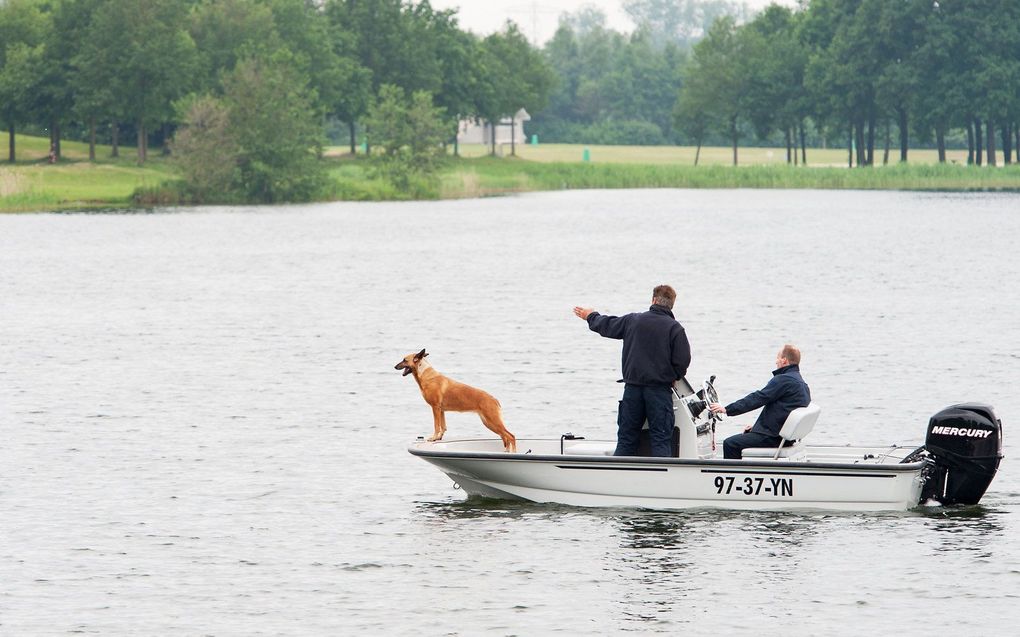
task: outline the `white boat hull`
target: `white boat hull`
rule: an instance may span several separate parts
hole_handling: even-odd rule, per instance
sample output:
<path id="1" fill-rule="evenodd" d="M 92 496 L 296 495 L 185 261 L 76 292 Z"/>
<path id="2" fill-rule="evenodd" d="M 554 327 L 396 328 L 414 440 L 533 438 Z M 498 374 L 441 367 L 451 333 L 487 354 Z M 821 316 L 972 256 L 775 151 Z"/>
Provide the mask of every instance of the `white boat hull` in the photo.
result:
<path id="1" fill-rule="evenodd" d="M 806 456 L 812 460 L 778 461 L 769 459 L 739 460 L 672 458 L 616 457 L 599 454 L 581 455 L 561 450 L 562 440 L 518 440 L 519 453 L 505 453 L 495 440 L 420 441 L 410 446 L 409 451 L 438 467 L 469 495 L 588 507 L 637 507 L 655 509 L 717 508 L 755 510 L 821 509 L 852 511 L 904 510 L 917 506 L 923 484 L 924 461 L 900 463 L 910 450 L 897 447 L 808 447 Z M 586 449 L 598 449 L 599 442 L 585 441 Z M 604 448 L 612 449 L 612 442 L 602 441 Z"/>

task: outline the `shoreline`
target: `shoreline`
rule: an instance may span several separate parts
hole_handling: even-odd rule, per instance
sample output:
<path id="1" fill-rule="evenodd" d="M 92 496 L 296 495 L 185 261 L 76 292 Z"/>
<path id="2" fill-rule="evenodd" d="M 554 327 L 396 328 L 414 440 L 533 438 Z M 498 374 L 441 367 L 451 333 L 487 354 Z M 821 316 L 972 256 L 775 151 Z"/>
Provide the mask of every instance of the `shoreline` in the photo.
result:
<path id="1" fill-rule="evenodd" d="M 719 163 L 697 166 L 677 161 L 693 151 L 685 148 L 631 147 L 597 147 L 594 154 L 604 158 L 599 161 L 562 161 L 563 156 L 585 147 L 578 145 L 550 145 L 540 148 L 520 146 L 518 157 L 451 157 L 435 178 L 413 193 L 398 191 L 390 183 L 375 176 L 370 163 L 362 156 L 327 154 L 330 189 L 315 202 L 362 201 L 455 200 L 563 190 L 669 188 L 692 189 L 767 189 L 878 190 L 933 192 L 1020 192 L 1020 165 L 972 166 L 958 164 L 914 163 L 855 168 L 820 165 L 792 166 L 782 163 L 736 166 Z M 123 148 L 121 159 L 108 159 L 109 148 L 98 151 L 105 158 L 89 163 L 85 144 L 65 142 L 65 159 L 51 166 L 33 155 L 30 143 L 20 146 L 28 159 L 14 164 L 0 164 L 0 213 L 123 211 L 127 210 L 196 205 L 172 201 L 164 185 L 177 178 L 169 158 L 153 156 L 144 166 L 136 166 L 129 148 Z M 743 154 L 752 158 L 774 157 L 774 150 L 753 148 Z M 808 150 L 808 156 L 829 159 L 846 151 Z M 712 148 L 702 151 L 720 158 L 724 149 Z M 239 202 L 235 205 L 265 205 Z"/>

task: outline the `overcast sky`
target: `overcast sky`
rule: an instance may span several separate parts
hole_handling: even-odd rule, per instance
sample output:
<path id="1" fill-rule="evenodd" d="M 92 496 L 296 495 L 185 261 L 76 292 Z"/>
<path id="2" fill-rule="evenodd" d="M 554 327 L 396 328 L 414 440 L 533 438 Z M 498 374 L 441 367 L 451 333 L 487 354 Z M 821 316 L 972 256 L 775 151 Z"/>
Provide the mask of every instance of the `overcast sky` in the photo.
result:
<path id="1" fill-rule="evenodd" d="M 585 5 L 597 6 L 607 15 L 609 28 L 619 31 L 629 31 L 634 27 L 622 9 L 620 0 L 430 0 L 431 5 L 437 9 L 457 8 L 460 26 L 483 36 L 500 29 L 507 19 L 514 20 L 532 43 L 543 44 L 554 34 L 560 15 L 566 12 L 573 12 Z M 748 5 L 757 8 L 765 7 L 770 0 L 745 0 Z M 792 0 L 780 0 L 781 4 L 793 5 Z"/>

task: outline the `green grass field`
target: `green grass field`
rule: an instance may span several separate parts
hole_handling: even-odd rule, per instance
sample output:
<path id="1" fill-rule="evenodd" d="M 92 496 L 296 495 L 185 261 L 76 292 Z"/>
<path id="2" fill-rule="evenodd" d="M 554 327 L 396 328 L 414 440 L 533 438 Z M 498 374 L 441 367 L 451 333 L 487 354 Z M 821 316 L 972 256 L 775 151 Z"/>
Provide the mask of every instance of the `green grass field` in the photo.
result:
<path id="1" fill-rule="evenodd" d="M 633 164 L 668 164 L 693 165 L 697 149 L 692 146 L 610 146 L 567 144 L 517 144 L 514 150 L 510 144 L 497 145 L 497 157 L 510 157 L 512 149 L 519 159 L 546 163 L 559 162 L 570 163 L 583 161 L 584 150 L 589 149 L 589 163 Z M 782 148 L 739 147 L 738 152 L 738 166 L 786 165 L 786 151 Z M 817 167 L 844 167 L 848 164 L 846 148 L 812 149 L 807 150 L 807 165 Z M 732 149 L 728 147 L 702 147 L 698 166 L 732 166 Z M 938 163 L 937 150 L 911 149 L 907 158 L 911 164 L 934 164 Z M 489 146 L 473 144 L 459 146 L 459 155 L 464 158 L 480 158 L 490 155 Z M 966 163 L 966 150 L 949 150 L 946 157 L 949 163 Z M 327 155 L 340 156 L 348 153 L 348 146 L 327 148 Z M 898 149 L 890 149 L 890 164 L 898 162 Z M 876 158 L 880 164 L 883 151 L 876 150 Z"/>
<path id="2" fill-rule="evenodd" d="M 88 162 L 88 144 L 62 140 L 62 160 L 51 166 L 46 160 L 49 150 L 48 139 L 18 135 L 16 139 L 18 161 L 14 164 L 0 162 L 0 212 L 14 212 L 47 210 L 113 208 L 131 206 L 131 196 L 137 188 L 156 185 L 172 177 L 173 172 L 167 161 L 158 155 L 160 150 L 150 151 L 151 160 L 141 167 L 136 164 L 133 147 L 121 147 L 121 158 L 110 158 L 110 146 L 97 146 L 97 159 L 95 163 Z M 4 143 L 2 149 L 6 157 L 6 136 L 0 136 Z"/>
<path id="3" fill-rule="evenodd" d="M 561 144 L 518 145 L 514 150 L 521 159 L 539 162 L 583 162 L 584 149 L 588 148 L 590 163 L 636 164 L 668 164 L 693 165 L 697 149 L 689 146 L 608 146 Z M 786 151 L 782 148 L 739 147 L 738 152 L 738 165 L 748 166 L 769 165 L 786 165 Z M 847 152 L 845 148 L 831 149 L 807 149 L 807 165 L 819 167 L 845 167 L 847 163 Z M 732 166 L 732 149 L 727 147 L 702 147 L 699 159 L 699 166 Z M 908 160 L 913 164 L 936 164 L 938 159 L 936 150 L 910 150 Z M 459 150 L 462 157 L 469 158 L 487 156 L 491 149 L 482 145 L 462 145 Z M 965 150 L 947 151 L 947 162 L 965 163 L 967 154 Z M 497 145 L 497 154 L 507 158 L 511 153 L 511 145 Z M 897 148 L 890 151 L 890 163 L 897 163 L 899 155 Z M 876 150 L 877 161 L 881 163 L 882 151 Z"/>
<path id="4" fill-rule="evenodd" d="M 421 190 L 420 197 L 461 198 L 490 196 L 527 191 L 615 188 L 786 188 L 960 191 L 981 190 L 1020 191 L 1020 164 L 993 168 L 962 165 L 966 153 L 952 151 L 949 164 L 938 165 L 934 151 L 916 150 L 910 152 L 910 164 L 847 170 L 845 149 L 808 149 L 808 167 L 787 166 L 783 149 L 739 148 L 740 166 L 732 167 L 730 148 L 703 148 L 698 167 L 693 166 L 694 147 L 593 146 L 550 144 L 536 146 L 520 145 L 514 157 L 506 146 L 503 157 L 489 158 L 485 146 L 461 146 L 461 158 L 452 158 L 439 175 L 438 183 Z M 136 191 L 153 190 L 176 176 L 173 165 L 154 148 L 144 166 L 135 165 L 134 147 L 121 147 L 121 158 L 110 158 L 109 146 L 97 146 L 97 162 L 87 162 L 88 145 L 75 142 L 62 142 L 64 158 L 54 166 L 47 163 L 48 139 L 18 136 L 18 163 L 0 163 L 0 212 L 44 211 L 135 207 L 133 196 Z M 388 200 L 413 198 L 377 176 L 364 157 L 345 154 L 346 148 L 331 148 L 327 154 L 332 186 L 322 197 L 329 200 Z M 587 148 L 590 162 L 581 161 Z"/>

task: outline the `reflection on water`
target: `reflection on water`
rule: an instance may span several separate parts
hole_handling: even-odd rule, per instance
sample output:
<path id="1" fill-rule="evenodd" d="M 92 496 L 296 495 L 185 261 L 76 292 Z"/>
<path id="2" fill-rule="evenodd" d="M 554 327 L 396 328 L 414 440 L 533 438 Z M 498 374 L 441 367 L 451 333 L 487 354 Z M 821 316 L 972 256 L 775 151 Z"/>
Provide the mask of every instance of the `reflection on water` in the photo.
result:
<path id="1" fill-rule="evenodd" d="M 949 507 L 938 509 L 928 508 L 921 514 L 928 523 L 926 528 L 941 534 L 948 534 L 948 538 L 935 540 L 932 544 L 934 553 L 965 553 L 976 559 L 992 559 L 1001 549 L 1001 544 L 1004 538 L 1003 518 L 1007 515 L 1004 511 L 980 505 L 955 508 Z"/>

